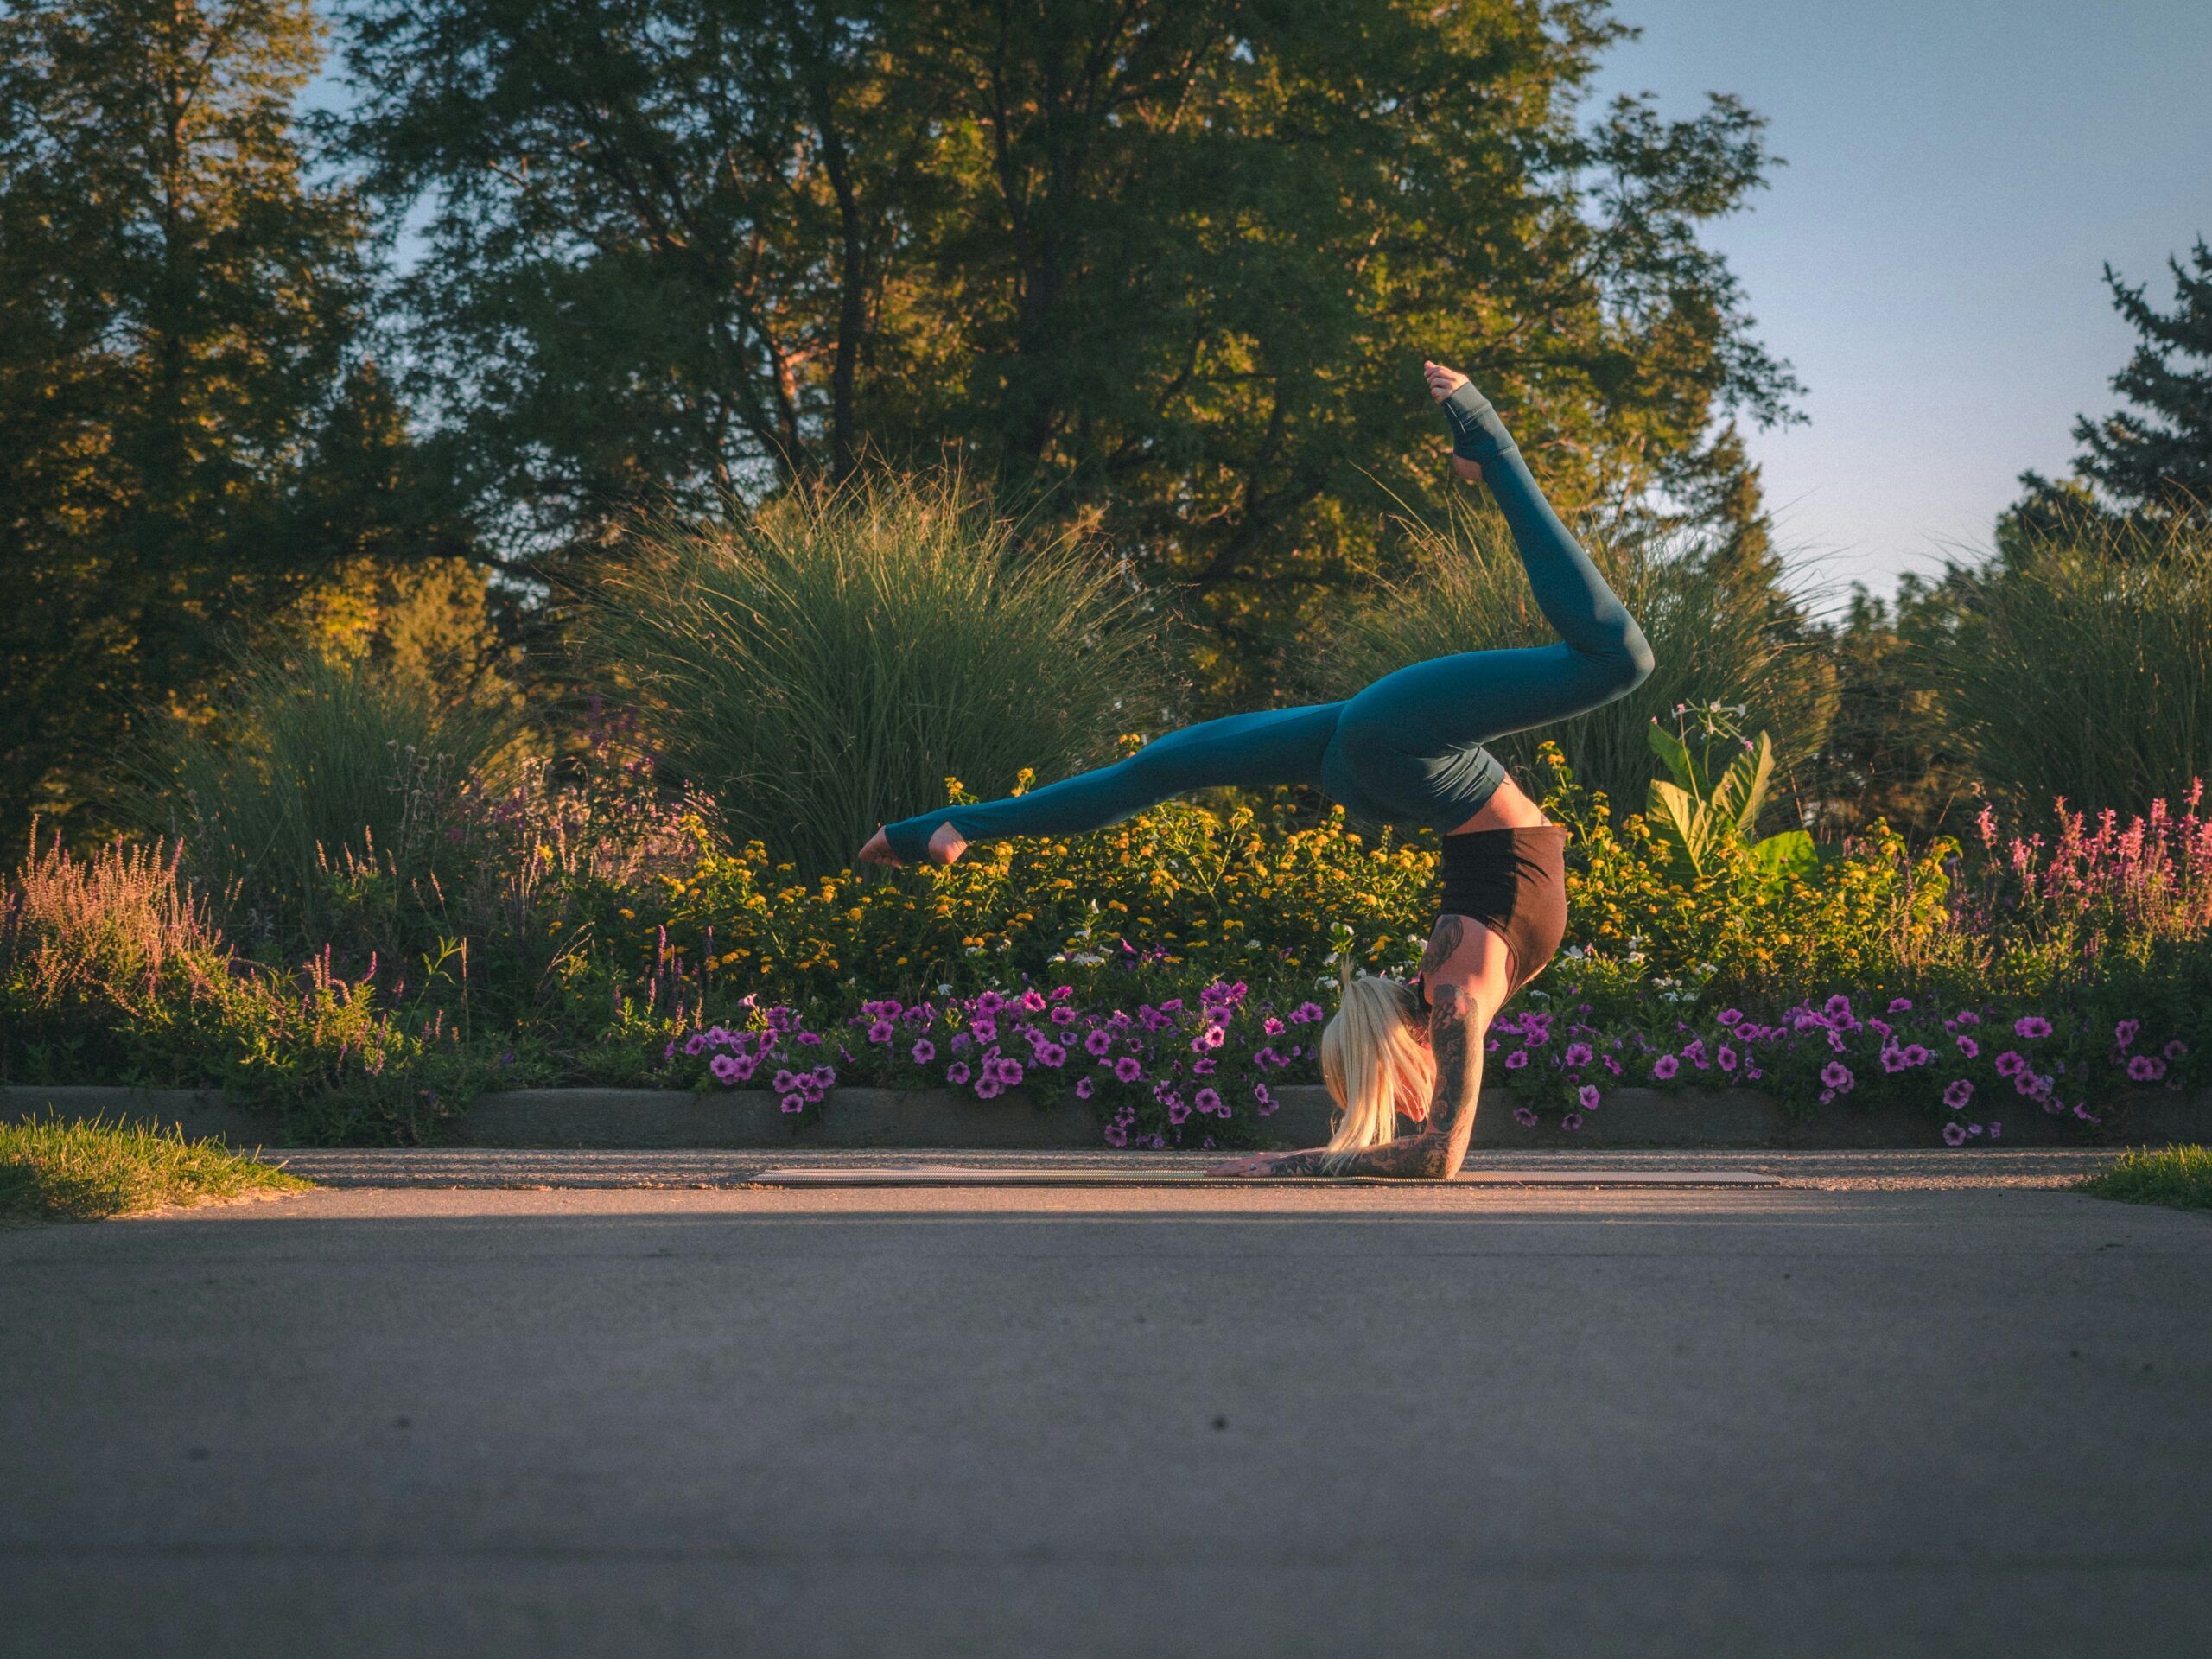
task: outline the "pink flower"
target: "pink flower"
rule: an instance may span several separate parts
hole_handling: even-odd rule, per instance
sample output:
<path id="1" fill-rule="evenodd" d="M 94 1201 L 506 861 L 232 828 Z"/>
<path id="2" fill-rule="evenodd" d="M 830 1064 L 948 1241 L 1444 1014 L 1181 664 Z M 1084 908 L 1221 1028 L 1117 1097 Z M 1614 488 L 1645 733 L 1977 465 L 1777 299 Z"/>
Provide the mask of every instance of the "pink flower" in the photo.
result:
<path id="1" fill-rule="evenodd" d="M 1927 1065 L 1932 1057 L 1925 1047 L 1918 1044 L 1913 1044 L 1906 1046 L 1903 1051 L 1903 1058 L 1907 1065 L 1915 1067 Z"/>
<path id="2" fill-rule="evenodd" d="M 1078 1080 L 1074 1091 L 1077 1098 L 1087 1100 L 1090 1098 L 1095 1091 L 1093 1078 L 1087 1075 Z"/>
<path id="3" fill-rule="evenodd" d="M 1569 1067 L 1577 1067 L 1589 1064 L 1593 1057 L 1593 1051 L 1587 1043 L 1579 1041 L 1568 1046 L 1564 1054 L 1564 1064 Z"/>
<path id="4" fill-rule="evenodd" d="M 779 1094 L 788 1093 L 796 1087 L 796 1082 L 793 1074 L 787 1070 L 779 1070 L 775 1075 L 772 1084 L 773 1090 Z"/>
<path id="5" fill-rule="evenodd" d="M 1193 1103 L 1201 1114 L 1211 1114 L 1220 1109 L 1222 1103 L 1221 1096 L 1215 1089 L 1209 1087 L 1198 1090 L 1193 1098 Z"/>
<path id="6" fill-rule="evenodd" d="M 994 990 L 987 990 L 977 996 L 974 1002 L 974 1012 L 980 1016 L 991 1016 L 1006 1006 L 1006 999 L 999 993 Z"/>
<path id="7" fill-rule="evenodd" d="M 946 1078 L 948 1084 L 957 1086 L 967 1084 L 971 1075 L 971 1069 L 966 1062 L 955 1062 L 947 1069 Z"/>
<path id="8" fill-rule="evenodd" d="M 1906 1068 L 1907 1063 L 1901 1051 L 1893 1046 L 1885 1046 L 1879 1052 L 1879 1061 L 1885 1071 L 1893 1073 Z"/>
<path id="9" fill-rule="evenodd" d="M 878 1020 L 871 1025 L 868 1035 L 871 1044 L 887 1044 L 893 1037 L 894 1028 L 888 1020 Z"/>
<path id="10" fill-rule="evenodd" d="M 2037 1039 L 2050 1035 L 2052 1028 L 2048 1020 L 2039 1015 L 2025 1015 L 2015 1021 L 2014 1030 L 2017 1036 L 2029 1039 Z"/>
<path id="11" fill-rule="evenodd" d="M 1715 1056 L 1715 1062 L 1723 1071 L 1732 1074 L 1737 1071 L 1738 1065 L 1738 1057 L 1736 1050 L 1731 1045 L 1724 1044 L 1719 1047 Z"/>
<path id="12" fill-rule="evenodd" d="M 934 1045 L 926 1039 L 916 1040 L 910 1052 L 910 1057 L 914 1064 L 926 1065 L 933 1060 L 937 1052 Z"/>
<path id="13" fill-rule="evenodd" d="M 1679 1071 L 1679 1062 L 1673 1054 L 1662 1054 L 1654 1063 L 1651 1074 L 1654 1079 L 1662 1081 L 1673 1078 Z"/>
<path id="14" fill-rule="evenodd" d="M 1853 1073 L 1841 1061 L 1832 1061 L 1821 1071 L 1820 1079 L 1825 1087 L 1841 1092 L 1848 1092 L 1854 1085 Z"/>
<path id="15" fill-rule="evenodd" d="M 1125 1083 L 1135 1081 L 1142 1075 L 1142 1067 L 1134 1057 L 1125 1056 L 1116 1061 L 1114 1069 L 1116 1078 Z"/>
<path id="16" fill-rule="evenodd" d="M 1190 1105 L 1179 1096 L 1171 1096 L 1167 1107 L 1167 1115 L 1171 1125 L 1179 1126 L 1185 1122 L 1191 1114 Z"/>
<path id="17" fill-rule="evenodd" d="M 1516 1070 L 1525 1068 L 1529 1063 L 1529 1057 L 1526 1050 L 1516 1050 L 1508 1054 L 1504 1065 L 1508 1070 Z"/>
<path id="18" fill-rule="evenodd" d="M 709 1070 L 716 1079 L 727 1084 L 735 1082 L 739 1074 L 739 1062 L 735 1057 L 726 1054 L 717 1054 L 709 1061 Z"/>
<path id="19" fill-rule="evenodd" d="M 1942 1136 L 1947 1144 L 1955 1147 L 1963 1145 L 1967 1137 L 1965 1125 L 1955 1121 L 1950 1121 L 1942 1125 Z"/>
<path id="20" fill-rule="evenodd" d="M 1997 1057 L 1994 1065 L 1998 1075 L 2004 1077 L 2014 1077 L 2027 1068 L 2027 1062 L 2017 1051 L 2008 1050 Z"/>
<path id="21" fill-rule="evenodd" d="M 1111 1034 L 1103 1028 L 1092 1030 L 1084 1039 L 1084 1046 L 1088 1052 L 1096 1057 L 1105 1055 L 1112 1046 Z"/>
<path id="22" fill-rule="evenodd" d="M 1959 1049 L 1967 1058 L 1977 1058 L 1980 1052 L 1979 1045 L 1975 1039 L 1962 1033 L 1956 1036 L 1955 1039 Z"/>
<path id="23" fill-rule="evenodd" d="M 1578 1103 L 1586 1110 L 1597 1109 L 1601 1101 L 1601 1092 L 1596 1085 L 1586 1084 L 1580 1086 L 1577 1092 Z"/>
<path id="24" fill-rule="evenodd" d="M 1965 1078 L 1958 1078 L 1948 1086 L 1943 1094 L 1943 1101 L 1946 1105 L 1955 1109 L 1963 1109 L 1972 1097 L 1974 1087 L 1971 1082 Z"/>
<path id="25" fill-rule="evenodd" d="M 1910 999 L 1900 996 L 1891 1002 L 1887 1011 L 1892 1014 L 1910 1011 L 1913 1006 Z"/>
<path id="26" fill-rule="evenodd" d="M 1721 1011 L 1718 1016 L 1718 1023 L 1724 1027 L 1733 1028 L 1742 1020 L 1743 1015 L 1739 1010 L 1731 1008 Z"/>
<path id="27" fill-rule="evenodd" d="M 1032 1013 L 1043 1012 L 1047 1006 L 1046 1000 L 1042 994 L 1033 988 L 1024 991 L 1020 999 L 1020 1006 L 1023 1010 Z"/>

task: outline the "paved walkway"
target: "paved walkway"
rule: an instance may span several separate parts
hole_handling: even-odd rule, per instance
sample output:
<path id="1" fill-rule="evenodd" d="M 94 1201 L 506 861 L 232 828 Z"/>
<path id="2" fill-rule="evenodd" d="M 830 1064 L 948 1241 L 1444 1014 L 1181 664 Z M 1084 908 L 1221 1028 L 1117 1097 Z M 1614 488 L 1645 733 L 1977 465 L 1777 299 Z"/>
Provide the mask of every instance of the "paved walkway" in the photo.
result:
<path id="1" fill-rule="evenodd" d="M 2211 1622 L 2212 1219 L 2037 1188 L 1701 1191 L 772 1191 L 710 1185 L 685 1190 L 354 1187 L 161 1218 L 0 1234 L 0 1656 L 938 1655 L 2195 1656 Z"/>
<path id="2" fill-rule="evenodd" d="M 896 1163 L 957 1164 L 979 1167 L 1195 1170 L 1218 1163 L 1225 1154 L 1097 1152 L 785 1151 L 633 1151 L 474 1148 L 373 1150 L 285 1148 L 264 1151 L 264 1159 L 332 1186 L 493 1188 L 717 1188 L 743 1186 L 767 1166 L 880 1166 Z M 1829 1190 L 2030 1186 L 2063 1187 L 2121 1155 L 2118 1149 L 1936 1149 L 1807 1152 L 1762 1150 L 1481 1151 L 1469 1160 L 1470 1170 L 1753 1170 L 1773 1173 L 1792 1183 Z"/>

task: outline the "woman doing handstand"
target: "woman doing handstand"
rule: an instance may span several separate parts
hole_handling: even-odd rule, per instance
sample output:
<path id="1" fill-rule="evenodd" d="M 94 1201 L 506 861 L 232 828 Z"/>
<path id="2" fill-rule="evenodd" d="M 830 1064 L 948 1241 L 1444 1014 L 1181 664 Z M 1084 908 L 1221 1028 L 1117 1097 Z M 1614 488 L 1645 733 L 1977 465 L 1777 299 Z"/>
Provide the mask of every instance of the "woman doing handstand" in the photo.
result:
<path id="1" fill-rule="evenodd" d="M 1482 743 L 1499 736 L 1585 713 L 1630 691 L 1651 672 L 1654 658 L 1643 634 L 1547 502 L 1491 405 L 1465 376 L 1430 361 L 1423 371 L 1452 429 L 1454 468 L 1488 485 L 1514 537 L 1539 608 L 1560 637 L 1552 646 L 1462 652 L 1403 668 L 1344 702 L 1228 716 L 1167 734 L 1118 763 L 999 802 L 943 807 L 883 827 L 859 855 L 865 862 L 953 862 L 973 841 L 1017 835 L 1069 835 L 1104 826 L 1174 796 L 1211 785 L 1315 785 L 1357 817 L 1433 829 L 1443 837 L 1441 911 L 1414 982 L 1369 976 L 1351 981 L 1319 1042 L 1324 1079 L 1341 1113 L 1326 1147 L 1236 1159 L 1211 1173 L 1248 1176 L 1332 1174 L 1450 1179 L 1465 1158 L 1478 1097 L 1485 1032 L 1498 1009 L 1546 965 L 1564 936 L 1564 829 L 1550 823 Z M 1412 1135 L 1395 1135 L 1400 1111 L 1420 1126 Z"/>

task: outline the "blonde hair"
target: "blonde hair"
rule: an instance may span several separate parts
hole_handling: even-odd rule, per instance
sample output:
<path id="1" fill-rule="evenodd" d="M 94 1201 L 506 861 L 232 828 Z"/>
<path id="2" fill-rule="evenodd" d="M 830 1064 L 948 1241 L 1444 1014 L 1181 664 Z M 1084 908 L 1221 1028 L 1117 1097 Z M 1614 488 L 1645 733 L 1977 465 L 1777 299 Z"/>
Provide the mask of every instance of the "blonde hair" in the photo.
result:
<path id="1" fill-rule="evenodd" d="M 1402 1110 L 1411 1116 L 1426 1111 L 1433 1087 L 1435 1066 L 1432 1051 L 1418 1036 L 1416 998 L 1410 984 L 1387 976 L 1343 976 L 1340 1006 L 1321 1033 L 1319 1052 L 1323 1079 L 1340 1113 L 1326 1150 L 1340 1162 L 1359 1151 L 1395 1139 L 1396 1116 Z"/>

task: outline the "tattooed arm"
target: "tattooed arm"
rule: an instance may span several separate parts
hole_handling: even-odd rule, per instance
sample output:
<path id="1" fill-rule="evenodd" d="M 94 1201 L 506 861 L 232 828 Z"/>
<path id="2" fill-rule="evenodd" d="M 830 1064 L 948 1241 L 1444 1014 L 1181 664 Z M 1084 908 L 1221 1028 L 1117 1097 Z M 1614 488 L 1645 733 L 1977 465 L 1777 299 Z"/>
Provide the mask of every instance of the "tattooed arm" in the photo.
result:
<path id="1" fill-rule="evenodd" d="M 1347 1155 L 1316 1149 L 1255 1157 L 1214 1171 L 1260 1176 L 1356 1175 L 1447 1179 L 1458 1172 L 1468 1149 L 1481 1086 L 1484 1035 L 1507 983 L 1507 955 L 1502 941 L 1486 927 L 1458 916 L 1441 917 L 1421 967 L 1432 1002 L 1427 1036 L 1435 1062 L 1435 1084 L 1421 1132 Z"/>

